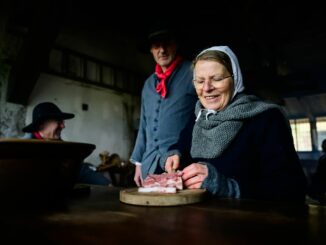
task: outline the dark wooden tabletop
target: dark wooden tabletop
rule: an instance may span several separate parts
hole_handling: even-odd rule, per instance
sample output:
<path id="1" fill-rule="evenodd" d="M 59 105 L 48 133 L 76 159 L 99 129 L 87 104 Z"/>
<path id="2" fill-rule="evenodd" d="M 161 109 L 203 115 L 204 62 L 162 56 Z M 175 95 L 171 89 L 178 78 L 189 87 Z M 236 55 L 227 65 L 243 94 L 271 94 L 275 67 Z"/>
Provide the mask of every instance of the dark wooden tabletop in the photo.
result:
<path id="1" fill-rule="evenodd" d="M 19 207 L 1 209 L 0 234 L 0 244 L 17 244 L 21 242 L 39 244 L 67 244 L 71 245 L 90 244 L 209 244 L 326 244 L 326 207 L 311 205 L 297 207 L 246 200 L 208 199 L 201 203 L 174 207 L 149 207 L 129 205 L 119 202 L 119 193 L 120 189 L 96 186 L 88 186 L 80 189 L 66 202 L 51 208 L 20 209 Z"/>

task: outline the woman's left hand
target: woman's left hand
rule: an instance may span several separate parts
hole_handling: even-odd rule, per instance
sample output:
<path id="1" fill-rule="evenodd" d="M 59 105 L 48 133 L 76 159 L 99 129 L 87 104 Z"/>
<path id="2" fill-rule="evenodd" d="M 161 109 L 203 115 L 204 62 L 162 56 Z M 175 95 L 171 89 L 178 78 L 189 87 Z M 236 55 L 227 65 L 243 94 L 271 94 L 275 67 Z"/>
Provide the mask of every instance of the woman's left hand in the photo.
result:
<path id="1" fill-rule="evenodd" d="M 204 181 L 208 175 L 208 169 L 206 165 L 199 163 L 192 163 L 192 164 L 188 166 L 182 170 L 181 177 L 182 177 L 184 186 L 189 189 L 199 189 Z"/>

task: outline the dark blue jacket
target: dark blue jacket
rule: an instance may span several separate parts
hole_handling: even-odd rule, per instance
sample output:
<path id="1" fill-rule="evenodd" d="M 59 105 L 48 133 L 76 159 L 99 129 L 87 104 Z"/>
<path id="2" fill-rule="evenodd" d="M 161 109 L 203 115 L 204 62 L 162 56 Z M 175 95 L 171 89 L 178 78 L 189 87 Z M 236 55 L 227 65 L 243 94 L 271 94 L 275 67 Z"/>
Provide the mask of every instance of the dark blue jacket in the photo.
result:
<path id="1" fill-rule="evenodd" d="M 243 127 L 229 147 L 217 159 L 194 159 L 194 162 L 202 161 L 211 163 L 216 167 L 217 171 L 227 177 L 236 180 L 239 185 L 241 198 L 256 199 L 278 201 L 302 202 L 305 200 L 306 182 L 305 176 L 294 147 L 292 137 L 289 126 L 281 112 L 277 109 L 270 109 L 253 118 L 244 121 Z"/>

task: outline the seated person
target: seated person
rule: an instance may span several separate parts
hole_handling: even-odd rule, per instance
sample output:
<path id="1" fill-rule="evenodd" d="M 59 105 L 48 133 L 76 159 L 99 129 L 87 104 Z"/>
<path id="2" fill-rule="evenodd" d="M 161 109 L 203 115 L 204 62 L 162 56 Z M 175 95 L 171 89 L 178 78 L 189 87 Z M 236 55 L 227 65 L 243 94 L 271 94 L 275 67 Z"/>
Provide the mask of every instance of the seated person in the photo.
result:
<path id="1" fill-rule="evenodd" d="M 33 110 L 32 123 L 23 128 L 23 132 L 27 133 L 22 137 L 26 139 L 53 140 L 61 140 L 61 133 L 65 126 L 64 120 L 73 118 L 75 114 L 62 112 L 54 103 L 48 102 L 44 102 L 35 106 Z M 109 185 L 110 181 L 102 175 L 98 173 L 91 168 L 92 165 L 88 163 L 82 163 L 78 181 L 80 183 L 100 185 Z"/>
<path id="2" fill-rule="evenodd" d="M 194 189 L 199 188 L 207 189 L 211 194 L 221 197 L 288 202 L 302 204 L 305 200 L 306 180 L 293 144 L 293 140 L 289 123 L 285 116 L 281 107 L 275 104 L 264 102 L 255 96 L 245 94 L 241 71 L 235 54 L 226 46 L 217 46 L 205 50 L 198 54 L 193 62 L 194 74 L 194 85 L 199 99 L 195 111 L 197 118 L 193 131 L 191 152 L 192 162 L 180 172 L 186 188 Z M 177 154 L 167 159 L 165 169 L 169 172 L 179 167 L 179 163 L 174 159 L 181 154 Z"/>

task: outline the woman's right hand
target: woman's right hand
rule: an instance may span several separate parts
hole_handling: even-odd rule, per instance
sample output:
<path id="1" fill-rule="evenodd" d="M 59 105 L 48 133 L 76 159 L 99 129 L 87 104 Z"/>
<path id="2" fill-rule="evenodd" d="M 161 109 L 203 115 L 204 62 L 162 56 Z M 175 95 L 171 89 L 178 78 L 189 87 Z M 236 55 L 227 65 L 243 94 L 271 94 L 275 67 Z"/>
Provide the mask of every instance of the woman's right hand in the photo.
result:
<path id="1" fill-rule="evenodd" d="M 142 181 L 141 170 L 141 165 L 136 165 L 135 167 L 135 171 L 134 180 L 136 184 L 138 187 L 142 186 L 142 183 L 143 179 Z"/>

